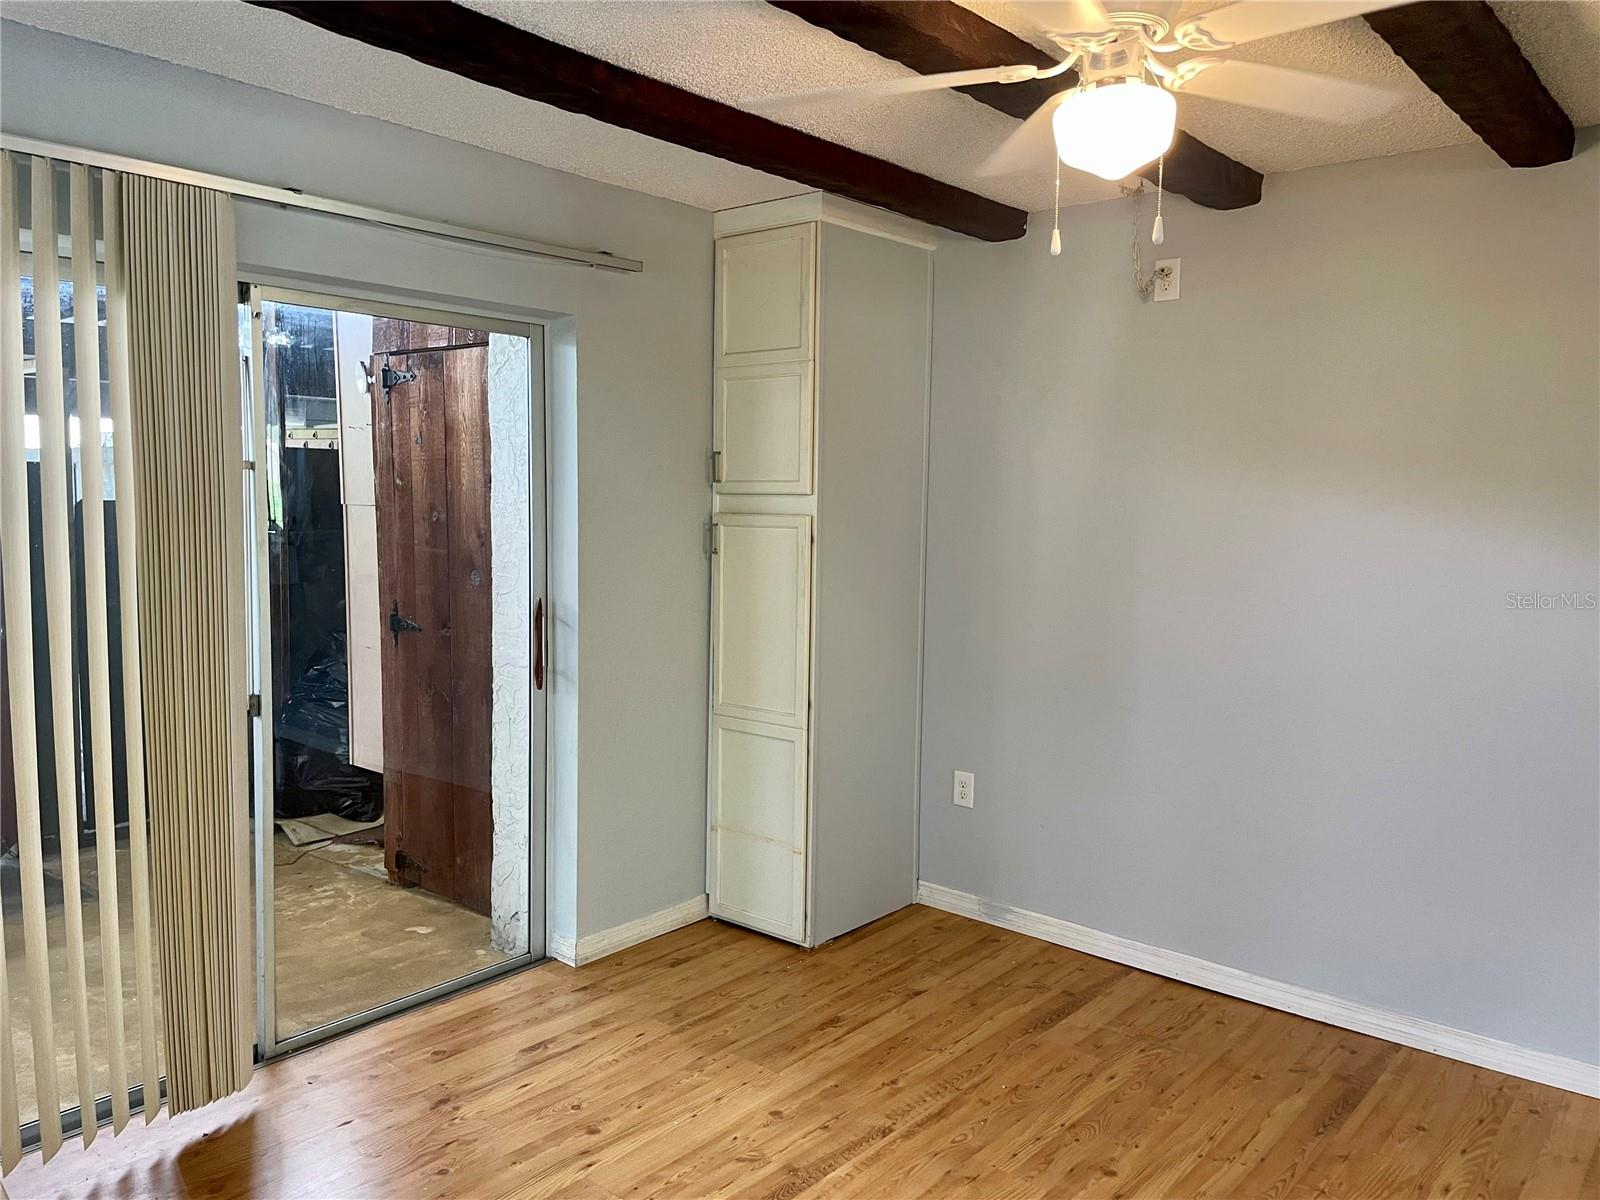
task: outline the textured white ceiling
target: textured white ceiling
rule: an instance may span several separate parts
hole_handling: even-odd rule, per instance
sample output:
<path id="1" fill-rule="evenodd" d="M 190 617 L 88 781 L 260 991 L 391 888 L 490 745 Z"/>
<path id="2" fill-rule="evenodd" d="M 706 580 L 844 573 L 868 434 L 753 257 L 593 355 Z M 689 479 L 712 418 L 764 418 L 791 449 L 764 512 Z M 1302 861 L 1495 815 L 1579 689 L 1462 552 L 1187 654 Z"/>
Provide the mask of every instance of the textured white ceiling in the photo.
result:
<path id="1" fill-rule="evenodd" d="M 194 3 L 171 0 L 6 0 L 4 17 L 465 142 L 570 172 L 713 210 L 753 203 L 806 190 L 795 183 L 519 98 L 323 32 L 282 14 L 223 0 Z M 763 95 L 837 86 L 910 74 L 902 68 L 758 0 L 469 0 L 470 6 L 560 43 L 739 107 Z M 1467 142 L 1471 132 L 1357 19 L 1253 43 L 1235 56 L 1380 84 L 1406 97 L 1384 115 L 1353 125 L 1335 125 L 1188 96 L 1180 98 L 1180 125 L 1240 161 L 1268 173 Z M 784 111 L 783 122 L 1004 202 L 1037 211 L 1051 203 L 1051 162 L 1034 172 L 1002 178 L 981 176 L 979 166 L 1017 122 L 961 94 L 935 93 L 887 98 L 836 98 Z M 1600 0 L 1500 0 L 1495 6 L 1548 86 L 1580 126 L 1600 121 Z M 962 0 L 971 8 L 1027 37 L 1033 33 L 1025 2 Z M 1114 186 L 1067 170 L 1062 181 L 1063 203 L 1089 202 L 1116 195 Z M 1218 5 L 1219 0 L 1182 4 L 1148 0 L 1144 6 L 1185 15 Z"/>

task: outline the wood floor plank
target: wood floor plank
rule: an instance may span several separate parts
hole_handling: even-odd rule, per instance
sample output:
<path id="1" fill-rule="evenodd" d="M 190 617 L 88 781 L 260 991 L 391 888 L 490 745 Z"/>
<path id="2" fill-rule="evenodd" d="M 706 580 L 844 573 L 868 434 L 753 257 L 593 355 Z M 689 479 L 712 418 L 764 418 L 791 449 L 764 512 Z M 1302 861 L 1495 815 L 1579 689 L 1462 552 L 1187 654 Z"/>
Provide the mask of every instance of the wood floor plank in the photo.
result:
<path id="1" fill-rule="evenodd" d="M 781 1120 L 798 1112 L 823 1112 L 856 1111 L 851 1102 L 860 1095 L 898 1080 L 920 1059 L 921 1039 L 906 1036 L 907 1026 L 918 1028 L 926 1035 L 931 1025 L 938 1021 L 951 993 L 984 989 L 992 983 L 1002 963 L 979 958 L 970 968 L 963 962 L 947 963 L 939 976 L 918 975 L 917 986 L 901 992 L 903 1003 L 853 1028 L 850 1035 L 819 1046 L 806 1062 L 803 1083 L 791 1073 L 780 1073 L 786 1081 L 778 1098 L 768 1105 L 768 1116 Z"/>
<path id="2" fill-rule="evenodd" d="M 1075 1186 L 1084 1200 L 1119 1200 L 1125 1196 L 1170 1195 L 1170 1180 L 1186 1171 L 1203 1148 L 1210 1126 L 1201 1119 L 1217 1097 L 1225 1095 L 1230 1085 L 1241 1086 L 1255 1082 L 1239 1067 L 1257 1055 L 1270 1054 L 1282 1045 L 1282 1035 L 1268 1010 L 1258 1010 L 1252 1023 L 1236 1031 L 1229 1039 L 1215 1039 L 1197 1059 L 1192 1069 L 1151 1102 L 1138 1126 L 1096 1157 L 1091 1171 L 1079 1170 L 1062 1178 L 1064 1186 Z M 1037 1178 L 1052 1167 L 1047 1158 L 1037 1172 L 1030 1169 L 1025 1177 Z"/>
<path id="3" fill-rule="evenodd" d="M 912 907 L 812 953 L 707 920 L 578 970 L 546 964 L 262 1068 L 247 1092 L 207 1108 L 62 1153 L 46 1167 L 32 1156 L 5 1181 L 14 1200 L 51 1196 L 446 1200 L 640 1200 L 644 1197 L 906 1197 L 1293 1198 L 1441 1196 L 1498 1200 L 1595 1200 L 1600 1183 L 1600 1103 L 1201 990 L 926 908 Z"/>
<path id="4" fill-rule="evenodd" d="M 1512 1107 L 1492 1145 L 1477 1187 L 1467 1195 L 1488 1196 L 1499 1194 L 1516 1194 L 1525 1188 L 1539 1156 L 1554 1129 L 1562 1107 L 1526 1083 L 1520 1083 L 1515 1092 Z"/>
<path id="5" fill-rule="evenodd" d="M 1137 1151 L 1119 1157 L 1121 1183 L 1109 1192 L 1113 1197 L 1180 1195 L 1227 1165 L 1286 1090 L 1298 1088 L 1301 1078 L 1297 1066 L 1321 1041 L 1325 1030 L 1314 1024 L 1283 1020 L 1283 1014 L 1264 1012 L 1255 1036 L 1224 1040 L 1217 1070 L 1206 1072 L 1201 1084 L 1152 1108 L 1151 1119 L 1160 1131 L 1136 1134 Z M 1269 1059 L 1279 1065 L 1276 1071 L 1259 1070 L 1257 1064 Z M 1104 1190 L 1091 1184 L 1091 1191 Z"/>

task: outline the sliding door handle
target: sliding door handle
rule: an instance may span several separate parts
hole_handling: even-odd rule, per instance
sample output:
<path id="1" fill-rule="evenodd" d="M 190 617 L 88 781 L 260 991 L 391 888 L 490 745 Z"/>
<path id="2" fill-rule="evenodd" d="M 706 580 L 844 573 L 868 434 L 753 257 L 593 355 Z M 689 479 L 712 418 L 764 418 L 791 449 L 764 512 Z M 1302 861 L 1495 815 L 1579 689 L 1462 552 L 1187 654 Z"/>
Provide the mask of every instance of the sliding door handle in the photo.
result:
<path id="1" fill-rule="evenodd" d="M 542 596 L 536 603 L 534 618 L 534 644 L 535 656 L 533 670 L 534 687 L 542 692 L 544 685 L 544 607 Z"/>

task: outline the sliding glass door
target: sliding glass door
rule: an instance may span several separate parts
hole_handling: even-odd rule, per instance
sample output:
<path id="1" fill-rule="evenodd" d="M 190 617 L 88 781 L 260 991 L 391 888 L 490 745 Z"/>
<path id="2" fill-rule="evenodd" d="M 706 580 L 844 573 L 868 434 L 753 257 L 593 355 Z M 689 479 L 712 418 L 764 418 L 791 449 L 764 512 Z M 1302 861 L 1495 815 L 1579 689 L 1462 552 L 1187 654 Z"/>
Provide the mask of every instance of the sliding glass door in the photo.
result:
<path id="1" fill-rule="evenodd" d="M 541 844 L 545 723 L 542 658 L 544 573 L 543 359 L 540 327 L 253 287 L 241 299 L 241 345 L 250 387 L 248 492 L 253 556 L 255 823 L 262 1053 L 269 1056 L 532 961 L 543 954 Z"/>

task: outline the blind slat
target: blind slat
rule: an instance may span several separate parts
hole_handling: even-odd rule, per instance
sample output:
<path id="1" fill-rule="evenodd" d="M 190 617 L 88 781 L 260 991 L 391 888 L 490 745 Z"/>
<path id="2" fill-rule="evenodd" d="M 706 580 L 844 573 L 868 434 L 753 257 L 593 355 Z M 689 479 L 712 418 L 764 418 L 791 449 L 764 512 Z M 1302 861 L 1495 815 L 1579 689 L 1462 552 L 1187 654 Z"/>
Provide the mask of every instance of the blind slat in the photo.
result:
<path id="1" fill-rule="evenodd" d="M 88 678 L 89 744 L 92 766 L 100 922 L 100 940 L 112 1111 L 114 1132 L 121 1132 L 129 1118 L 121 947 L 122 931 L 118 879 L 109 664 L 108 603 L 105 537 L 101 399 L 93 199 L 88 169 L 79 163 L 69 166 L 74 304 L 80 335 L 74 339 L 80 431 L 80 467 L 82 479 L 83 566 Z"/>
<path id="2" fill-rule="evenodd" d="M 51 709 L 47 716 L 53 728 L 55 797 L 57 810 L 65 933 L 66 1001 L 71 1008 L 78 1103 L 92 1103 L 96 1095 L 90 1039 L 78 837 L 78 774 L 73 702 L 74 694 L 71 563 L 68 515 L 71 506 L 67 476 L 68 448 L 59 295 L 60 284 L 55 213 L 55 172 L 49 159 L 33 158 L 31 176 L 37 412 L 40 430 L 40 490 L 48 632 Z M 83 1123 L 82 1143 L 91 1145 L 96 1131 L 92 1123 Z M 74 285 L 74 312 L 78 311 L 81 296 Z M 75 332 L 83 332 L 82 321 L 75 320 Z"/>
<path id="3" fill-rule="evenodd" d="M 9 153 L 0 151 L 0 276 L 0 431 L 7 447 L 20 432 L 22 381 L 22 317 L 20 292 L 19 231 L 13 161 Z M 10 991 L 4 946 L 0 943 L 0 1173 L 8 1172 L 21 1158 L 16 1066 L 12 1034 Z M 5 502 L 0 497 L 0 572 L 5 571 L 3 548 L 11 539 L 4 526 Z M 8 647 L 6 672 L 9 702 L 10 655 Z M 0 897 L 0 922 L 5 921 L 4 900 Z M 0 464 L 0 489 L 4 489 L 4 467 Z M 18 415 L 18 427 L 13 429 L 12 412 Z"/>
<path id="4" fill-rule="evenodd" d="M 34 676 L 33 625 L 23 383 L 20 242 L 14 162 L 7 153 L 0 162 L 0 206 L 5 209 L 6 229 L 0 256 L 0 359 L 4 359 L 0 376 L 0 569 L 3 573 L 8 690 L 12 721 L 13 771 L 16 797 L 25 963 L 41 1148 L 47 1161 L 60 1147 L 62 1139 L 49 973 L 49 961 L 43 879 Z"/>

